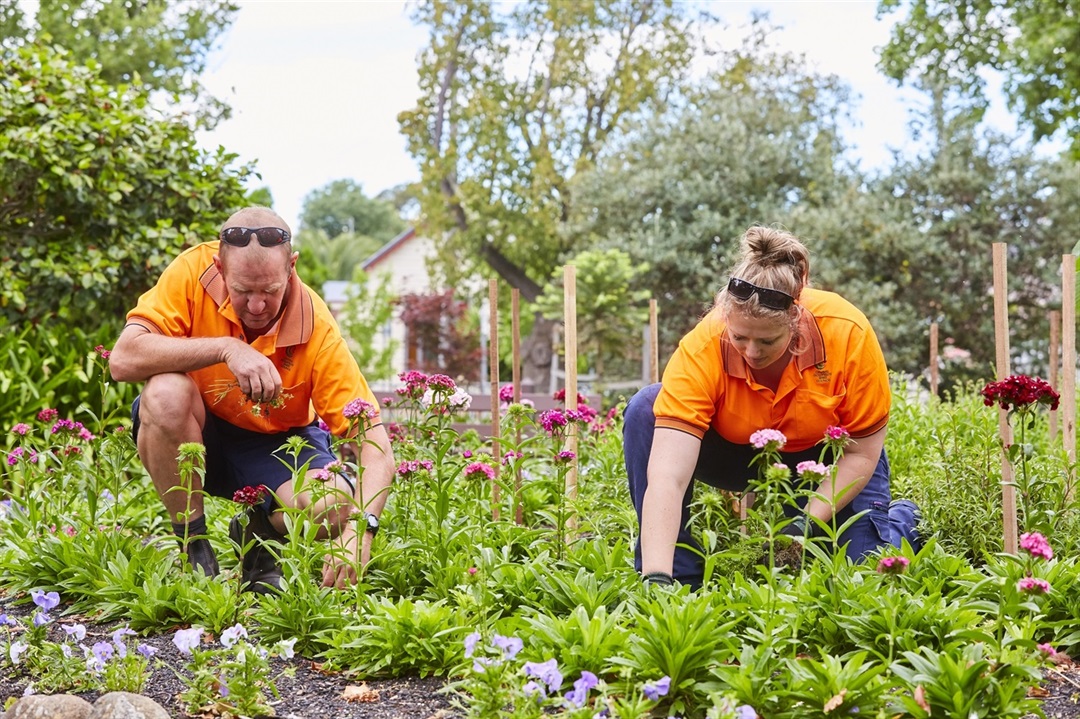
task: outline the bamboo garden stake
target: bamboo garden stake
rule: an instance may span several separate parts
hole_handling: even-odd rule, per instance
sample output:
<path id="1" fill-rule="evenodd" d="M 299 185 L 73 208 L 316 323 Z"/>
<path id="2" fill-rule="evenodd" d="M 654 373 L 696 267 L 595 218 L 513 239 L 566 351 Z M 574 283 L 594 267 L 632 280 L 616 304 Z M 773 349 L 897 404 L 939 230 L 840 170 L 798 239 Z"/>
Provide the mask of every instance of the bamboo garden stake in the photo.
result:
<path id="1" fill-rule="evenodd" d="M 578 405 L 577 360 L 576 297 L 576 267 L 567 264 L 564 268 L 564 314 L 565 336 L 564 346 L 565 352 L 565 408 L 577 410 Z M 577 496 L 578 468 L 578 431 L 576 422 L 569 422 L 567 428 L 566 449 L 574 454 L 567 473 L 565 491 L 567 500 L 575 500 Z M 576 516 L 571 512 L 567 522 L 567 528 L 572 531 L 576 526 Z"/>
<path id="2" fill-rule="evenodd" d="M 492 482 L 492 521 L 499 521 L 501 495 L 499 479 L 501 473 L 500 433 L 499 359 L 498 318 L 498 291 L 497 280 L 489 279 L 489 364 L 492 452 L 494 471 Z"/>
<path id="3" fill-rule="evenodd" d="M 518 288 L 511 288 L 511 329 L 512 351 L 512 376 L 513 402 L 517 403 L 521 402 L 521 353 L 520 330 L 520 292 Z M 521 475 L 520 468 L 515 462 L 514 491 L 514 515 L 516 524 L 523 525 L 523 507 L 520 500 L 521 486 Z M 515 447 L 521 447 L 521 432 L 519 426 L 515 431 Z"/>
<path id="4" fill-rule="evenodd" d="M 931 397 L 938 397 L 939 372 L 939 352 L 938 339 L 939 327 L 937 322 L 931 322 L 930 327 L 929 373 L 930 383 L 930 391 Z"/>
<path id="5" fill-rule="evenodd" d="M 1076 255 L 1068 254 L 1062 256 L 1062 356 L 1061 419 L 1064 447 L 1071 462 L 1076 463 L 1076 415 L 1077 411 L 1076 398 L 1076 364 L 1077 360 L 1076 339 Z"/>
<path id="6" fill-rule="evenodd" d="M 994 305 L 997 380 L 1001 381 L 1010 375 L 1007 284 L 1006 243 L 993 243 L 992 250 L 993 256 Z M 1002 503 L 1004 536 L 1003 541 L 1003 552 L 1016 555 L 1018 549 L 1017 538 L 1017 518 L 1015 485 L 1013 479 L 1012 467 L 1005 450 L 1012 441 L 1012 434 L 1008 419 L 1008 411 L 999 407 L 999 432 L 1002 443 Z"/>

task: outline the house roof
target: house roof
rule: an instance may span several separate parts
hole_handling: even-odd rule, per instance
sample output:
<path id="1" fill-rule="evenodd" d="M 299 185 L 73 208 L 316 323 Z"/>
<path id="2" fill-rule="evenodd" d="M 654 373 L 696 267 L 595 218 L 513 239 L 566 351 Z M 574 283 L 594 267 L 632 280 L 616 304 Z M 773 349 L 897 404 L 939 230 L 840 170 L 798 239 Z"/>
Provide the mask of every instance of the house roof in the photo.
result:
<path id="1" fill-rule="evenodd" d="M 388 242 L 364 261 L 361 266 L 365 272 L 369 271 L 390 256 L 415 237 L 416 233 L 414 228 L 409 228 Z"/>

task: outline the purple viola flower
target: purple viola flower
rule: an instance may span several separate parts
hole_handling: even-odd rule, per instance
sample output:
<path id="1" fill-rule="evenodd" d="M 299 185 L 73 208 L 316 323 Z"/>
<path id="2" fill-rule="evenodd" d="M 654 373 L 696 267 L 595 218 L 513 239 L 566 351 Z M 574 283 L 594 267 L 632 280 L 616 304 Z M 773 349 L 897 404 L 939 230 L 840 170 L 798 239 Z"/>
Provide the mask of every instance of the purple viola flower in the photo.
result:
<path id="1" fill-rule="evenodd" d="M 44 611 L 39 611 L 33 615 L 32 623 L 36 627 L 41 627 L 51 622 L 52 618 Z"/>
<path id="2" fill-rule="evenodd" d="M 520 652 L 523 647 L 523 641 L 516 637 L 506 637 L 496 634 L 492 640 L 492 645 L 502 651 L 505 659 L 513 659 Z"/>
<path id="3" fill-rule="evenodd" d="M 561 687 L 563 679 L 562 675 L 558 668 L 557 660 L 553 658 L 543 662 L 526 662 L 523 667 L 526 676 L 540 680 L 546 684 L 548 688 L 548 692 L 552 694 L 558 692 Z"/>
<path id="4" fill-rule="evenodd" d="M 240 624 L 237 624 L 224 630 L 221 635 L 220 640 L 222 645 L 227 648 L 231 647 L 242 638 L 246 638 L 248 634 L 247 630 Z"/>
<path id="5" fill-rule="evenodd" d="M 185 630 L 178 630 L 175 634 L 172 641 L 180 652 L 185 655 L 190 655 L 193 649 L 197 648 L 201 642 L 202 628 L 196 626 Z"/>
<path id="6" fill-rule="evenodd" d="M 587 671 L 582 671 L 580 678 L 574 682 L 574 689 L 565 695 L 566 701 L 575 707 L 583 707 L 586 702 L 589 690 L 596 687 L 599 682 L 597 676 L 591 672 Z"/>
<path id="7" fill-rule="evenodd" d="M 156 648 L 150 645 L 144 643 L 140 643 L 137 647 L 136 652 L 148 659 L 152 658 L 156 654 L 157 650 Z"/>
<path id="8" fill-rule="evenodd" d="M 108 642 L 97 642 L 92 647 L 90 651 L 91 656 L 89 660 L 89 665 L 93 670 L 98 672 L 102 671 L 110 659 L 114 656 L 115 652 L 114 646 Z"/>
<path id="9" fill-rule="evenodd" d="M 62 628 L 65 633 L 76 641 L 82 641 L 86 636 L 86 629 L 84 625 L 77 623 L 73 625 L 64 625 Z"/>
<path id="10" fill-rule="evenodd" d="M 57 592 L 46 592 L 39 590 L 32 590 L 30 593 L 34 603 L 44 611 L 47 612 L 58 606 L 60 602 L 60 598 Z"/>
<path id="11" fill-rule="evenodd" d="M 477 644 L 481 638 L 481 634 L 478 632 L 473 632 L 465 638 L 464 643 L 465 657 L 470 658 L 472 657 Z"/>
<path id="12" fill-rule="evenodd" d="M 648 683 L 643 686 L 643 693 L 646 698 L 652 701 L 657 701 L 668 694 L 671 680 L 669 676 L 665 676 L 655 682 Z"/>
<path id="13" fill-rule="evenodd" d="M 124 641 L 124 636 L 133 636 L 137 633 L 126 626 L 116 629 L 111 635 L 112 644 L 116 647 L 118 657 L 123 658 L 127 656 L 127 648 Z"/>

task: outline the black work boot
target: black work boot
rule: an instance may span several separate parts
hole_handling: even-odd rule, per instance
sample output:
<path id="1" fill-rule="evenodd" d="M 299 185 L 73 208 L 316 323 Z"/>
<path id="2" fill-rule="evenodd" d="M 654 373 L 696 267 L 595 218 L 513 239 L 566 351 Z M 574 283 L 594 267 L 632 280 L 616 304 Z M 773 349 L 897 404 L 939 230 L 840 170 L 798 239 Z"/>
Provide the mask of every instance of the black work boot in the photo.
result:
<path id="1" fill-rule="evenodd" d="M 231 519 L 229 527 L 229 536 L 237 548 L 238 553 L 254 540 L 243 556 L 241 571 L 241 583 L 246 591 L 267 594 L 281 591 L 283 587 L 282 574 L 275 552 L 280 552 L 284 537 L 271 525 L 268 515 L 260 508 L 254 507 Z M 242 527 L 242 518 L 246 514 L 247 518 L 246 527 Z"/>
<path id="2" fill-rule="evenodd" d="M 185 549 L 183 539 L 179 540 L 181 544 L 181 550 L 186 553 L 188 563 L 193 567 L 209 577 L 217 576 L 219 572 L 219 566 L 214 552 L 208 540 L 204 537 L 189 540 Z"/>

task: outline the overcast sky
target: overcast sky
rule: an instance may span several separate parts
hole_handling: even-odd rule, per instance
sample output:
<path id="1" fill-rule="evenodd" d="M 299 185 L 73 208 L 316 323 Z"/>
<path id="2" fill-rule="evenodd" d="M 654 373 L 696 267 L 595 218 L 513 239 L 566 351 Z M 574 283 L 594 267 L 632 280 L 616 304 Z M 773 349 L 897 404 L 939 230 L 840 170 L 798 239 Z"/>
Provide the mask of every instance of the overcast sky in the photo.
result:
<path id="1" fill-rule="evenodd" d="M 199 139 L 206 148 L 220 144 L 245 160 L 255 160 L 262 177 L 260 184 L 270 187 L 278 211 L 295 228 L 305 194 L 337 178 L 352 178 L 371 196 L 398 184 L 418 179 L 418 170 L 407 152 L 395 118 L 400 111 L 413 107 L 418 97 L 416 59 L 428 36 L 409 21 L 405 4 L 398 0 L 370 0 L 353 2 L 243 2 L 235 23 L 211 57 L 203 81 L 209 91 L 233 106 L 233 117 Z M 715 2 L 709 8 L 731 25 L 747 24 L 754 9 L 768 10 L 774 23 L 783 27 L 778 37 L 785 49 L 804 53 L 815 70 L 840 76 L 859 94 L 856 123 L 845 135 L 866 170 L 882 166 L 891 158 L 890 148 L 906 149 L 908 110 L 919 96 L 888 81 L 876 71 L 876 48 L 886 43 L 892 18 L 875 20 L 876 1 Z"/>

